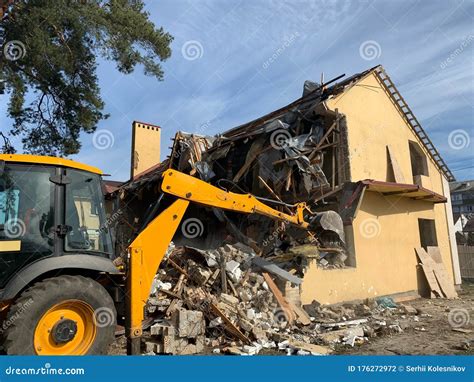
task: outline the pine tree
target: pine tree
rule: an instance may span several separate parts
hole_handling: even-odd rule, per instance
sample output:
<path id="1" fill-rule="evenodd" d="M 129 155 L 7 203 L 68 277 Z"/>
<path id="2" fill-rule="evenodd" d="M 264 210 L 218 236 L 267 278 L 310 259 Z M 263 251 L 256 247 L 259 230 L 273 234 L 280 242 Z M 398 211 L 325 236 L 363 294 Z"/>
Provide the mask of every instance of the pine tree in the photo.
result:
<path id="1" fill-rule="evenodd" d="M 142 64 L 145 74 L 163 80 L 163 71 L 160 63 L 170 57 L 172 36 L 152 23 L 141 0 L 68 0 L 10 0 L 3 8 L 3 16 L 0 26 L 0 36 L 3 42 L 0 64 L 0 91 L 3 97 L 9 97 L 8 114 L 13 120 L 13 126 L 2 127 L 3 137 L 20 136 L 25 152 L 43 155 L 68 155 L 78 153 L 81 147 L 79 137 L 81 132 L 93 133 L 99 121 L 109 116 L 103 112 L 104 103 L 101 97 L 96 70 L 98 56 L 114 61 L 119 72 L 130 74 L 138 64 Z M 13 150 L 8 145 L 8 139 L 4 139 L 4 152 Z"/>

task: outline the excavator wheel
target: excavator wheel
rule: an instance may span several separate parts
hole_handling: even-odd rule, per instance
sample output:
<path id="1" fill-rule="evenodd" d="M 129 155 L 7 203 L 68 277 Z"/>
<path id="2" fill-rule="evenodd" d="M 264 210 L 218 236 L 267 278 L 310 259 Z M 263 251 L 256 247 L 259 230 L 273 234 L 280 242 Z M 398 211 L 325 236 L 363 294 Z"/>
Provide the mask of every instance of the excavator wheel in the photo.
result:
<path id="1" fill-rule="evenodd" d="M 116 325 L 116 310 L 112 299 L 105 289 L 98 283 L 92 279 L 81 276 L 73 276 L 66 275 L 43 280 L 23 292 L 10 308 L 7 318 L 3 324 L 4 330 L 4 349 L 8 354 L 25 355 L 69 355 L 106 354 L 109 344 L 113 341 Z"/>

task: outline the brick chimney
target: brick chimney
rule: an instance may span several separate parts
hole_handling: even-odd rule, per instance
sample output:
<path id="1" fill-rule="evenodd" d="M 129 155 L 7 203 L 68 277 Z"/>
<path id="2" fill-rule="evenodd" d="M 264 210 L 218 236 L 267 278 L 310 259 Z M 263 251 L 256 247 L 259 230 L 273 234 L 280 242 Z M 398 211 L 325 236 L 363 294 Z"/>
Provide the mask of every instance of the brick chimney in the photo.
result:
<path id="1" fill-rule="evenodd" d="M 137 175 L 160 162 L 160 152 L 161 128 L 158 126 L 137 121 L 132 122 L 132 136 L 131 159 L 131 170 L 130 175 L 132 180 Z"/>

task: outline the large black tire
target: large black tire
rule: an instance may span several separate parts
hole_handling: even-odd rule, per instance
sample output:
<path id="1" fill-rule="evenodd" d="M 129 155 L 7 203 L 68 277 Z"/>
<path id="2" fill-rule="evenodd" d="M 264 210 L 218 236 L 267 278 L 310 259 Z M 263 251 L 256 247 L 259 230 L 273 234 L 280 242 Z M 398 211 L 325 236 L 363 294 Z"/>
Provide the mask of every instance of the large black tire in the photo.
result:
<path id="1" fill-rule="evenodd" d="M 3 346 L 8 355 L 22 355 L 43 354 L 36 350 L 34 345 L 35 337 L 35 331 L 41 319 L 51 308 L 68 300 L 83 302 L 93 309 L 93 325 L 95 325 L 95 337 L 85 354 L 106 354 L 108 347 L 113 340 L 116 327 L 116 310 L 112 299 L 108 293 L 98 282 L 86 277 L 65 275 L 43 280 L 35 284 L 23 292 L 10 308 L 7 318 L 4 324 L 4 342 Z M 107 312 L 109 316 L 104 324 L 100 317 L 101 312 Z"/>

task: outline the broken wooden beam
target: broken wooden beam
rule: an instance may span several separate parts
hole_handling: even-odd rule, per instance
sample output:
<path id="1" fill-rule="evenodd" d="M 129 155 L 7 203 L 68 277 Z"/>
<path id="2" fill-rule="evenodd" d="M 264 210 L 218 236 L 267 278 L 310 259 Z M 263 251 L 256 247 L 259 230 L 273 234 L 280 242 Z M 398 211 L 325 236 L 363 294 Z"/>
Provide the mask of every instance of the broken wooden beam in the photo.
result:
<path id="1" fill-rule="evenodd" d="M 251 343 L 250 339 L 242 333 L 238 327 L 214 304 L 210 304 L 211 308 L 214 314 L 215 314 L 223 320 L 224 326 L 224 327 L 228 332 L 236 337 L 243 342 L 247 344 Z"/>
<path id="2" fill-rule="evenodd" d="M 288 302 L 272 279 L 269 274 L 265 272 L 263 276 L 269 288 L 273 294 L 284 314 L 287 320 L 290 325 L 294 322 L 294 318 L 295 319 L 293 310 Z"/>

